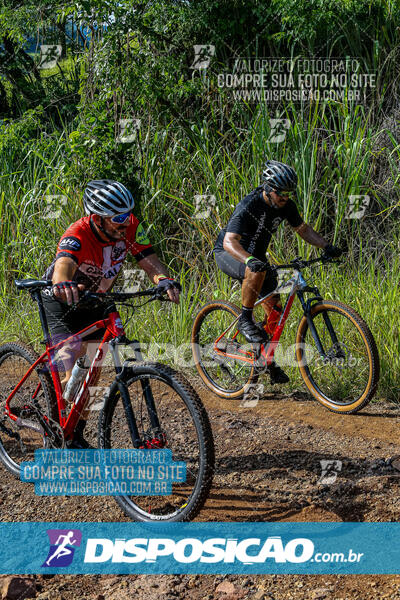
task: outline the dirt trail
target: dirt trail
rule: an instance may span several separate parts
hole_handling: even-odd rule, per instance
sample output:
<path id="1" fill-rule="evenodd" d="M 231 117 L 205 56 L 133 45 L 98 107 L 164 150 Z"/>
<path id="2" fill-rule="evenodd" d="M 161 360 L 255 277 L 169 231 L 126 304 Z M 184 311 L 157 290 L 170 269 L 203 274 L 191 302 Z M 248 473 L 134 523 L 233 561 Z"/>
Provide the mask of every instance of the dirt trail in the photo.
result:
<path id="1" fill-rule="evenodd" d="M 400 453 L 399 433 L 400 427 L 400 406 L 381 402 L 368 406 L 359 415 L 343 416 L 334 414 L 300 394 L 287 398 L 278 393 L 268 395 L 252 408 L 242 406 L 240 401 L 223 401 L 196 385 L 209 413 L 216 443 L 216 475 L 210 496 L 197 521 L 400 521 L 400 472 L 393 468 L 389 460 Z M 345 599 L 400 598 L 400 576 L 132 576 L 60 576 L 47 578 L 35 577 L 38 588 L 35 596 L 41 600 L 67 600 L 78 597 L 94 600 L 136 598 L 151 600 L 164 596 L 170 598 L 238 600 L 245 598 Z M 0 476 L 0 500 L 2 520 L 117 521 L 127 520 L 111 498 L 41 498 L 34 495 L 33 488 L 15 480 L 1 467 Z M 330 484 L 321 483 L 321 460 L 341 461 L 336 481 Z"/>
<path id="2" fill-rule="evenodd" d="M 265 396 L 254 408 L 243 407 L 240 401 L 223 400 L 205 391 L 199 391 L 212 420 L 217 450 L 216 476 L 211 496 L 200 518 L 206 520 L 333 521 L 381 521 L 400 520 L 400 500 L 399 493 L 400 473 L 391 466 L 389 459 L 400 454 L 398 435 L 400 423 L 400 407 L 381 402 L 370 405 L 357 415 L 338 415 L 330 412 L 316 402 L 300 396 L 287 399 L 281 394 Z M 322 473 L 320 460 L 333 460 L 342 462 L 335 483 L 328 485 L 319 482 Z"/>

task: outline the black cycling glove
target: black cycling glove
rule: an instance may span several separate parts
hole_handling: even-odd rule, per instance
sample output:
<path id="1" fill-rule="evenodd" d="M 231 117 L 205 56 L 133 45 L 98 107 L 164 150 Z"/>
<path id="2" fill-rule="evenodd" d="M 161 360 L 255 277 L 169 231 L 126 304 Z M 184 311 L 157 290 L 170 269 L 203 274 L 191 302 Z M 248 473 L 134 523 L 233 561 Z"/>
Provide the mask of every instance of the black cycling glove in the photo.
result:
<path id="1" fill-rule="evenodd" d="M 57 288 L 61 291 L 66 291 L 67 289 L 71 289 L 71 293 L 73 289 L 76 289 L 78 284 L 74 281 L 68 280 L 69 281 L 60 282 L 53 285 L 53 288 Z"/>
<path id="2" fill-rule="evenodd" d="M 55 290 L 59 290 L 59 293 L 64 294 L 66 300 L 61 300 L 62 301 L 66 301 L 69 306 L 74 305 L 79 302 L 78 285 L 76 281 L 69 280 L 54 284 L 52 288 L 53 293 L 53 297 L 54 297 L 58 300 L 60 300 L 59 296 L 59 295 L 55 293 Z"/>
<path id="3" fill-rule="evenodd" d="M 325 254 L 327 257 L 332 258 L 339 257 L 342 255 L 343 251 L 342 249 L 336 246 L 329 244 L 324 248 Z"/>
<path id="4" fill-rule="evenodd" d="M 173 288 L 175 288 L 181 291 L 181 285 L 176 281 L 171 278 L 169 278 L 165 277 L 165 278 L 159 280 L 159 282 L 156 289 L 163 292 Z"/>
<path id="5" fill-rule="evenodd" d="M 250 257 L 245 264 L 253 273 L 267 271 L 269 267 L 269 264 L 254 257 Z"/>

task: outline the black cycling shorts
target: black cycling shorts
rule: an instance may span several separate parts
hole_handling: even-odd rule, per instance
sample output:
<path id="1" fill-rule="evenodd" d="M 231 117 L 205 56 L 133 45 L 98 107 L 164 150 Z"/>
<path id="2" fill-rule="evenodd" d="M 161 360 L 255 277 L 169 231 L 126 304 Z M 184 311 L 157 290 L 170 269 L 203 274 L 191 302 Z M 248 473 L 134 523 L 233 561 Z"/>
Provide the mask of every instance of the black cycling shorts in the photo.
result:
<path id="1" fill-rule="evenodd" d="M 221 252 L 215 252 L 215 259 L 218 266 L 224 273 L 231 277 L 240 281 L 243 281 L 245 275 L 246 265 L 233 257 L 225 250 Z M 275 271 L 269 267 L 266 271 L 266 275 L 259 296 L 259 298 L 263 297 L 272 292 L 277 287 L 278 279 Z"/>
<path id="2" fill-rule="evenodd" d="M 99 320 L 104 319 L 104 308 L 76 308 L 42 293 L 43 304 L 53 344 L 57 343 Z M 82 338 L 82 342 L 97 340 L 101 340 L 106 330 L 103 328 L 97 330 L 86 337 Z"/>

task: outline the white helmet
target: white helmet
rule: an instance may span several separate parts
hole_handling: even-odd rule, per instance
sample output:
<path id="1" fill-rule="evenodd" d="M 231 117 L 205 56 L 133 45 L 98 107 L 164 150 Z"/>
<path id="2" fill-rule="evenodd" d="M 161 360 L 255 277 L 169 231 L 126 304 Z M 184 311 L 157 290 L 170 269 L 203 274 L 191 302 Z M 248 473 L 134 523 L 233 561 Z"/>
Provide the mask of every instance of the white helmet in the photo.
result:
<path id="1" fill-rule="evenodd" d="M 114 216 L 132 211 L 134 206 L 134 200 L 130 191 L 122 183 L 107 179 L 89 181 L 84 193 L 83 201 L 86 214 L 96 214 L 105 217 Z"/>

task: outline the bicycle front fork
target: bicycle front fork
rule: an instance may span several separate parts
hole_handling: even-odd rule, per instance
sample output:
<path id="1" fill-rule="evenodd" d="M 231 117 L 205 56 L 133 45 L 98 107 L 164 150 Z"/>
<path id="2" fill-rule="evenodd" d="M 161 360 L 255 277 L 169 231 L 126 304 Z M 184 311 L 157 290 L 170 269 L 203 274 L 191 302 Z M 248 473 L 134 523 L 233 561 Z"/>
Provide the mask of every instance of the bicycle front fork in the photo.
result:
<path id="1" fill-rule="evenodd" d="M 123 404 L 127 420 L 132 441 L 134 448 L 143 448 L 150 447 L 149 440 L 142 440 L 139 433 L 135 416 L 133 411 L 128 388 L 124 374 L 124 368 L 127 362 L 143 361 L 139 343 L 137 340 L 128 340 L 125 335 L 118 338 L 116 338 L 109 343 L 110 350 L 116 370 L 116 379 Z M 161 438 L 162 434 L 151 387 L 149 381 L 141 378 L 140 382 L 145 400 L 151 426 L 154 436 L 154 443 L 160 438 L 160 442 L 159 447 L 163 447 Z M 118 348 L 118 344 L 123 345 L 129 344 L 134 350 L 135 358 L 128 359 L 122 366 L 121 363 Z M 158 445 L 153 443 L 151 446 Z"/>
<path id="2" fill-rule="evenodd" d="M 325 358 L 326 354 L 319 335 L 311 315 L 312 301 L 321 301 L 322 299 L 317 288 L 309 288 L 304 291 L 312 291 L 317 294 L 317 295 L 304 301 L 304 296 L 302 291 L 298 291 L 297 294 L 303 308 L 304 314 L 306 317 L 309 329 L 316 344 L 318 351 L 323 358 Z M 339 343 L 331 321 L 326 311 L 323 311 L 322 315 L 333 344 L 334 345 Z"/>

